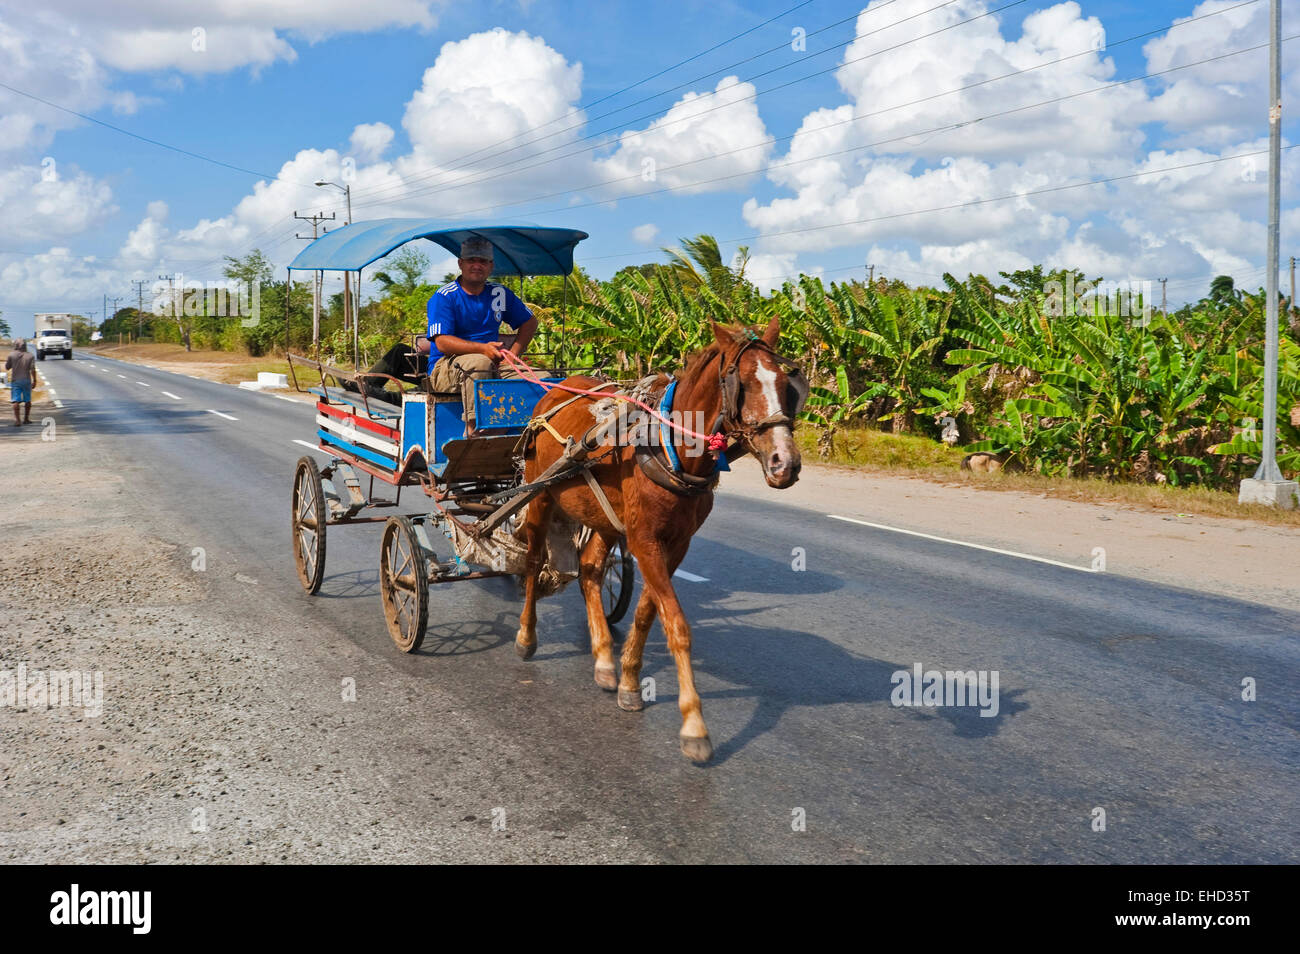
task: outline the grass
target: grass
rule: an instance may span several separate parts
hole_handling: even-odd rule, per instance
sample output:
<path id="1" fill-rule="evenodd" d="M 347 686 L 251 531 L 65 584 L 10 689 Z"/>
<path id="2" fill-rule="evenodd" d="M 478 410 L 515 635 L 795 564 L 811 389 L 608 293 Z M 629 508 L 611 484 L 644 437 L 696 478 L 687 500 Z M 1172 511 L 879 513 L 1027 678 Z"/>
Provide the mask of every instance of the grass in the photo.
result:
<path id="1" fill-rule="evenodd" d="M 1085 503 L 1106 504 L 1178 514 L 1254 520 L 1271 525 L 1300 528 L 1300 510 L 1280 511 L 1261 505 L 1238 505 L 1236 493 L 1195 487 L 1110 482 L 1097 479 L 1062 478 L 1022 473 L 980 474 L 959 470 L 964 453 L 924 437 L 898 435 L 866 429 L 846 429 L 837 434 L 834 453 L 824 462 L 816 446 L 817 429 L 802 425 L 795 433 L 806 462 L 828 463 L 866 471 L 915 476 L 938 482 L 994 491 L 1022 492 Z"/>

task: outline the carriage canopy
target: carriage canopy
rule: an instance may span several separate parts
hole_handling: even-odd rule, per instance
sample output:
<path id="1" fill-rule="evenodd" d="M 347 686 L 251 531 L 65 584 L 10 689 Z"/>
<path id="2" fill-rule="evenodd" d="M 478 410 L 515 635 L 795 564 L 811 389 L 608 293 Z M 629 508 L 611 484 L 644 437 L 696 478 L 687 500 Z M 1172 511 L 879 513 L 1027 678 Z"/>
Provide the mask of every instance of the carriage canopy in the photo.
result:
<path id="1" fill-rule="evenodd" d="M 312 242 L 288 266 L 290 270 L 329 270 L 358 271 L 387 255 L 399 246 L 418 239 L 427 239 L 457 256 L 463 240 L 476 236 L 490 241 L 495 251 L 495 273 L 499 275 L 567 275 L 572 271 L 574 248 L 589 235 L 578 230 L 527 225 L 469 225 L 449 226 L 445 220 L 401 218 L 388 218 L 354 223 L 328 233 Z"/>

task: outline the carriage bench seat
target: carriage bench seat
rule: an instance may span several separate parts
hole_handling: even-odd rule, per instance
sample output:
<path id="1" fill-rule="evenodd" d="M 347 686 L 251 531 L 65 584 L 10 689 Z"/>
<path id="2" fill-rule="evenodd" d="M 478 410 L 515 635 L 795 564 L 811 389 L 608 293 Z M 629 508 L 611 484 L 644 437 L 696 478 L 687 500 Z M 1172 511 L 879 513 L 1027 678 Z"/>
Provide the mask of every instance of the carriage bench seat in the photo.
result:
<path id="1" fill-rule="evenodd" d="M 373 398 L 368 401 L 363 395 L 340 388 L 313 386 L 306 390 L 322 398 L 328 403 L 336 403 L 345 404 L 364 414 L 368 412 L 370 418 L 397 421 L 401 416 L 401 407 Z"/>

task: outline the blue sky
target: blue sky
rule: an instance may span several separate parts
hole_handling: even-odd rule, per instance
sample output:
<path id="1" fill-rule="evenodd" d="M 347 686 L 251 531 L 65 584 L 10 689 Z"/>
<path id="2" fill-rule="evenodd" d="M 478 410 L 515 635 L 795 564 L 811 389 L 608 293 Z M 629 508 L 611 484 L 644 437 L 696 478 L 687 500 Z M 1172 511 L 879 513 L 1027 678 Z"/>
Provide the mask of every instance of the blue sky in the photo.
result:
<path id="1" fill-rule="evenodd" d="M 589 185 L 580 193 L 465 216 L 578 227 L 592 233 L 577 258 L 600 278 L 627 264 L 662 259 L 658 247 L 704 231 L 752 249 L 751 275 L 772 284 L 803 271 L 844 279 L 872 260 L 880 273 L 936 283 L 941 272 L 997 271 L 1041 261 L 1134 281 L 1170 277 L 1171 298 L 1199 297 L 1212 274 L 1227 271 L 1252 288 L 1262 283 L 1265 172 L 1230 160 L 1175 174 L 919 217 L 915 210 L 1251 152 L 1266 138 L 1263 54 L 1234 57 L 1055 108 L 911 138 L 906 134 L 1224 53 L 1267 40 L 1266 1 L 1170 32 L 1161 51 L 1117 40 L 1235 5 L 1235 0 L 1134 4 L 1027 0 L 976 22 L 957 23 L 1009 3 L 935 0 L 878 0 L 866 5 L 816 0 L 680 68 L 586 109 L 586 125 L 557 139 L 572 156 L 487 184 L 428 195 L 429 184 L 465 179 L 456 159 L 501 138 L 483 127 L 534 139 L 527 126 L 587 105 L 789 9 L 797 3 L 506 3 L 448 5 L 428 0 L 376 0 L 359 10 L 336 0 L 271 0 L 249 20 L 235 2 L 196 3 L 180 12 L 161 0 L 123 0 L 111 13 L 86 0 L 52 0 L 38 13 L 0 12 L 0 81 L 149 137 L 282 179 L 277 185 L 149 145 L 0 90 L 0 133 L 5 133 L 0 215 L 13 224 L 0 247 L 0 310 L 10 317 L 32 310 L 91 309 L 103 294 L 127 295 L 130 280 L 185 269 L 218 279 L 220 256 L 262 247 L 281 266 L 297 251 L 290 214 L 340 206 L 332 191 L 298 186 L 357 158 L 356 215 L 432 216 Z M 1100 27 L 1107 51 L 863 122 L 839 121 L 1083 50 Z M 680 100 L 785 64 L 789 67 L 754 81 L 759 96 L 692 118 Z M 618 183 L 646 159 L 693 164 L 650 185 Z M 777 141 L 734 160 L 710 158 L 720 151 L 769 139 Z M 679 84 L 685 87 L 604 119 L 598 115 Z M 1289 213 L 1284 220 L 1283 260 L 1300 242 Z M 383 142 L 367 156 L 355 131 L 364 124 Z M 848 19 L 790 50 L 792 29 L 812 31 Z M 634 135 L 620 142 L 612 132 L 593 143 L 574 138 L 608 127 Z M 681 121 L 659 131 L 652 125 L 676 103 Z M 56 160 L 58 183 L 39 178 L 44 158 Z M 189 49 L 194 26 L 206 29 L 206 50 Z M 832 71 L 769 93 L 768 87 L 834 67 Z M 736 62 L 779 44 L 783 49 L 739 66 Z M 711 170 L 731 179 L 693 186 Z M 653 184 L 670 194 L 636 198 Z M 880 220 L 828 231 L 825 224 Z M 442 63 L 432 87 L 425 71 Z M 519 158 L 511 151 L 483 165 Z M 365 20 L 365 32 L 340 25 Z M 939 38 L 915 38 L 947 26 Z"/>

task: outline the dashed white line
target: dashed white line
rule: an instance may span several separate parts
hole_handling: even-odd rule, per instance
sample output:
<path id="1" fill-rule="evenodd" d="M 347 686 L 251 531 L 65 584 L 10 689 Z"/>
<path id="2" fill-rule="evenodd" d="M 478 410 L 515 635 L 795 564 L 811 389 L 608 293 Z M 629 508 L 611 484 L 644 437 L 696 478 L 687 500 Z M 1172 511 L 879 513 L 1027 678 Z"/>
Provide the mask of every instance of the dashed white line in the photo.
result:
<path id="1" fill-rule="evenodd" d="M 206 409 L 208 413 L 212 413 L 220 417 L 233 421 L 238 421 L 237 417 L 218 411 L 211 409 Z"/>
<path id="2" fill-rule="evenodd" d="M 165 390 L 160 392 L 173 399 L 178 400 L 182 400 L 179 396 Z"/>
<path id="3" fill-rule="evenodd" d="M 118 373 L 117 376 L 124 379 L 127 377 L 123 374 Z"/>
<path id="4" fill-rule="evenodd" d="M 136 381 L 136 383 L 142 386 L 148 387 L 152 387 L 149 384 L 141 381 Z"/>
<path id="5" fill-rule="evenodd" d="M 697 583 L 708 582 L 707 578 L 679 569 L 674 572 L 673 576 L 691 582 Z"/>
<path id="6" fill-rule="evenodd" d="M 828 518 L 945 543 L 1043 563 L 1082 572 L 1101 572 L 1090 567 L 1080 566 L 1033 555 L 933 535 L 833 514 L 828 514 Z"/>
<path id="7" fill-rule="evenodd" d="M 302 440 L 294 439 L 293 443 L 306 447 L 312 450 L 324 453 L 318 446 Z"/>

